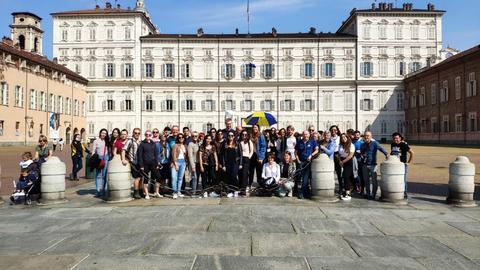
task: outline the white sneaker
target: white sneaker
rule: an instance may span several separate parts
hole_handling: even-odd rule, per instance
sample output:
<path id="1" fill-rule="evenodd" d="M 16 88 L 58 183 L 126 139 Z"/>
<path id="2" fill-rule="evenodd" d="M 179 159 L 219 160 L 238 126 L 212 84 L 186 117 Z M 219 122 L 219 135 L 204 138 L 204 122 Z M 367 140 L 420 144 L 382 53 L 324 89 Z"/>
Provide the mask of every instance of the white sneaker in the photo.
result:
<path id="1" fill-rule="evenodd" d="M 239 197 L 239 192 L 237 191 L 234 192 L 234 197 Z"/>
<path id="2" fill-rule="evenodd" d="M 213 192 L 210 193 L 210 197 L 216 198 L 219 197 L 219 193 L 218 195 L 217 193 L 213 191 Z"/>
<path id="3" fill-rule="evenodd" d="M 173 199 L 177 199 L 178 197 L 177 193 L 174 193 L 173 195 Z"/>
<path id="4" fill-rule="evenodd" d="M 160 193 L 156 193 L 152 196 L 158 198 L 163 198 L 163 195 L 159 194 Z"/>
<path id="5" fill-rule="evenodd" d="M 288 193 L 288 197 L 293 197 L 293 192 L 292 191 Z"/>
<path id="6" fill-rule="evenodd" d="M 231 192 L 227 194 L 227 198 L 230 198 L 234 197 L 234 194 Z"/>
<path id="7" fill-rule="evenodd" d="M 246 188 L 246 193 L 249 193 L 250 191 L 250 187 L 248 185 Z"/>
<path id="8" fill-rule="evenodd" d="M 342 200 L 346 201 L 350 201 L 351 200 L 351 196 L 348 194 L 344 196 L 342 196 Z"/>
<path id="9" fill-rule="evenodd" d="M 204 198 L 208 198 L 208 193 L 206 192 L 204 192 L 203 196 Z"/>
<path id="10" fill-rule="evenodd" d="M 147 194 L 145 197 L 146 200 L 150 200 L 150 196 Z"/>
<path id="11" fill-rule="evenodd" d="M 186 196 L 184 195 L 180 192 L 178 192 L 178 197 L 182 198 Z"/>

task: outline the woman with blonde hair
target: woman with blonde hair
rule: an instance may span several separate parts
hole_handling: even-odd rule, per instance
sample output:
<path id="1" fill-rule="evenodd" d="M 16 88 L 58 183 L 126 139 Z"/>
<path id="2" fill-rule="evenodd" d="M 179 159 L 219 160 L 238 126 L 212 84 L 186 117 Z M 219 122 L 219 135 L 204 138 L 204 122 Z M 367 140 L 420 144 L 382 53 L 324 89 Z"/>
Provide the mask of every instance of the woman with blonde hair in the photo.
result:
<path id="1" fill-rule="evenodd" d="M 52 148 L 48 143 L 48 138 L 44 135 L 40 135 L 38 140 L 38 144 L 35 148 L 34 160 L 38 162 L 38 165 L 40 165 L 46 161 L 48 160 L 48 159 L 52 154 Z"/>

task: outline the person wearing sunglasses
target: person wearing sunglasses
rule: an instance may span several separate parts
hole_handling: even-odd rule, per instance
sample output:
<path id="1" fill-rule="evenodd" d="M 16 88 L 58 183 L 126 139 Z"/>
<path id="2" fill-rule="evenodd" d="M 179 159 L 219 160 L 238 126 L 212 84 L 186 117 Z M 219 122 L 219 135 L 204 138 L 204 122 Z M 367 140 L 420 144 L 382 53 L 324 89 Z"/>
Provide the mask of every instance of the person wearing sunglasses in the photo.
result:
<path id="1" fill-rule="evenodd" d="M 140 168 L 138 165 L 138 160 L 137 155 L 138 149 L 141 143 L 140 134 L 141 136 L 141 131 L 139 128 L 135 128 L 132 133 L 132 138 L 127 141 L 122 149 L 121 156 L 122 163 L 125 167 L 129 162 L 131 166 L 131 175 L 134 180 L 134 199 L 141 199 L 140 190 L 141 181 L 142 176 L 140 172 Z"/>
<path id="2" fill-rule="evenodd" d="M 160 131 L 156 128 L 154 128 L 152 132 L 152 141 L 156 143 L 158 143 L 160 140 Z"/>
<path id="3" fill-rule="evenodd" d="M 239 193 L 238 192 L 238 176 L 239 160 L 241 157 L 240 149 L 237 144 L 235 140 L 235 136 L 234 132 L 230 132 L 227 134 L 227 138 L 223 146 L 221 158 L 221 164 L 223 171 L 225 174 L 226 185 L 227 183 L 230 187 L 227 196 L 228 198 L 237 197 Z"/>
<path id="4" fill-rule="evenodd" d="M 183 178 L 185 173 L 186 165 L 187 152 L 184 143 L 184 139 L 185 139 L 183 134 L 178 134 L 176 138 L 176 143 L 173 145 L 171 159 L 172 157 L 171 168 L 172 185 L 173 193 L 173 199 L 177 199 L 179 197 L 181 198 L 185 196 L 181 192 L 182 182 L 183 184 Z"/>
<path id="5" fill-rule="evenodd" d="M 149 200 L 150 198 L 148 190 L 149 188 L 148 184 L 150 179 L 157 181 L 158 177 L 158 169 L 160 168 L 160 164 L 157 158 L 158 156 L 156 152 L 156 146 L 152 139 L 152 133 L 149 129 L 145 133 L 145 138 L 140 144 L 138 151 L 138 166 L 140 167 L 140 171 L 143 177 L 143 184 L 145 199 Z"/>

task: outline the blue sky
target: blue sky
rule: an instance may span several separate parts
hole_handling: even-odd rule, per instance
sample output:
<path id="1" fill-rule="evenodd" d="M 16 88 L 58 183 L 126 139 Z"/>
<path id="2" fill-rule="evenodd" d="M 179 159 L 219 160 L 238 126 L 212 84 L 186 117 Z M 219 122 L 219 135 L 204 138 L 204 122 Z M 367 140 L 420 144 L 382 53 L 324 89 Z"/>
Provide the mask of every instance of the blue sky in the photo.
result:
<path id="1" fill-rule="evenodd" d="M 330 32 L 336 32 L 342 21 L 347 18 L 352 8 L 369 8 L 373 0 L 367 0 L 250 0 L 250 32 L 269 32 L 273 26 L 280 32 L 305 32 L 312 26 L 316 27 L 317 31 Z M 246 6 L 247 0 L 145 0 L 146 5 L 152 15 L 153 21 L 163 33 L 195 33 L 197 28 L 203 27 L 206 33 L 233 33 L 237 27 L 242 32 L 247 32 Z M 432 2 L 439 9 L 446 10 L 443 23 L 444 46 L 450 45 L 463 51 L 480 43 L 480 17 L 478 13 L 480 6 L 480 0 L 463 0 L 413 1 L 414 7 L 426 8 L 428 2 Z M 10 36 L 9 25 L 11 21 L 10 13 L 18 11 L 27 11 L 32 12 L 43 18 L 43 30 L 45 30 L 44 45 L 44 53 L 50 57 L 52 49 L 52 22 L 50 13 L 62 11 L 94 8 L 96 1 L 103 6 L 106 0 L 0 0 L 0 36 Z M 117 0 L 123 7 L 134 6 L 136 0 Z M 393 1 L 400 7 L 403 1 Z"/>

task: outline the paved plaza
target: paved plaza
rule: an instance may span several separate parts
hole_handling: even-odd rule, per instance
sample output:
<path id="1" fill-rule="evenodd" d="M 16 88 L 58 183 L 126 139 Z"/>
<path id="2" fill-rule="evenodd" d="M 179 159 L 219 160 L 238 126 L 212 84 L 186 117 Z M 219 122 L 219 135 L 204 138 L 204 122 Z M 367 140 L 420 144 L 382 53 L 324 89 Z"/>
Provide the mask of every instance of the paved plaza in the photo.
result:
<path id="1" fill-rule="evenodd" d="M 91 182 L 67 190 L 68 203 L 46 206 L 28 206 L 3 204 L 0 210 L 0 269 L 226 269 L 460 269 L 480 269 L 480 208 L 457 208 L 444 204 L 443 198 L 414 194 L 407 205 L 396 205 L 354 198 L 351 202 L 323 203 L 293 198 L 264 197 L 208 199 L 169 199 L 139 200 L 118 204 L 108 204 L 92 196 L 93 186 Z"/>

